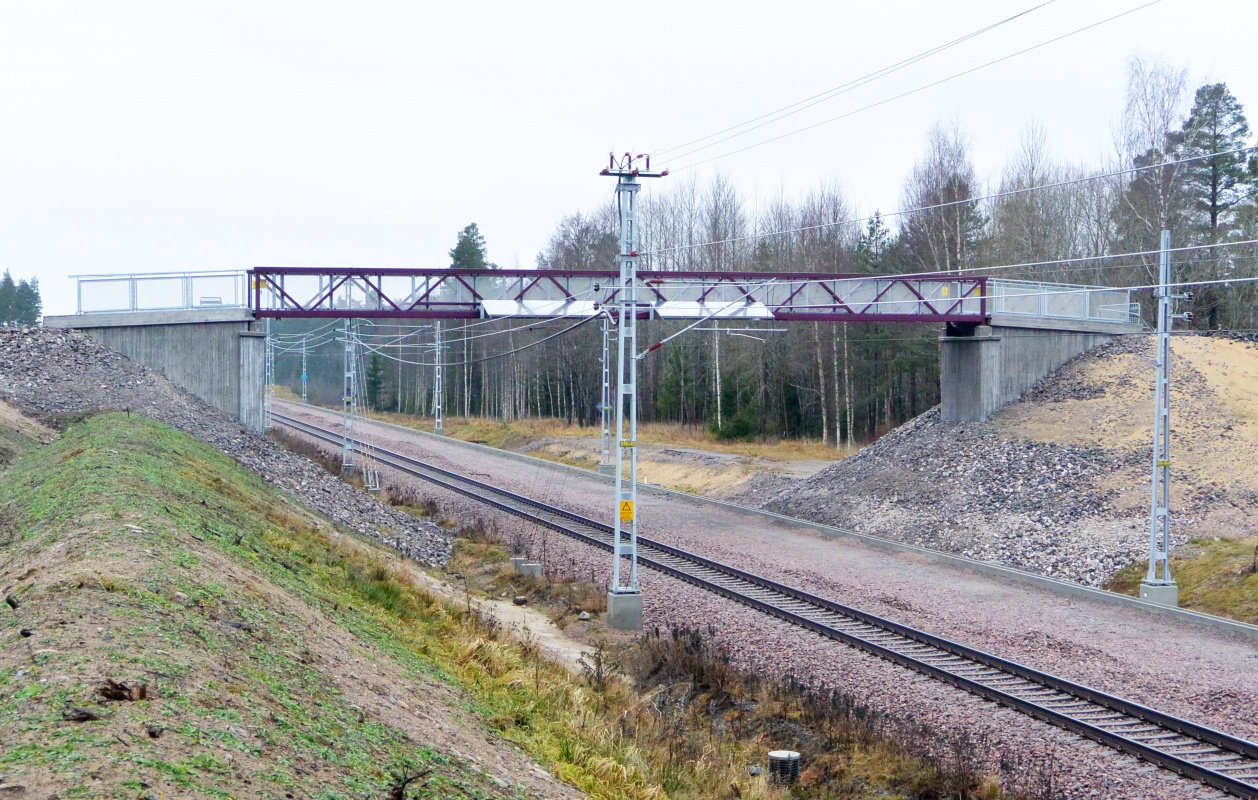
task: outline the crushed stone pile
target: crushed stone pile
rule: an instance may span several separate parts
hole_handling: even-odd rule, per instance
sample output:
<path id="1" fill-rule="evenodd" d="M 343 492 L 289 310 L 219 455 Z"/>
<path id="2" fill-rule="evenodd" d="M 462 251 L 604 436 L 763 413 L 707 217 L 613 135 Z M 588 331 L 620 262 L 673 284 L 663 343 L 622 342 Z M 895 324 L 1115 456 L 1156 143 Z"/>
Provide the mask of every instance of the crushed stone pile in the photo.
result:
<path id="1" fill-rule="evenodd" d="M 812 478 L 743 500 L 767 510 L 1090 585 L 1103 585 L 1120 567 L 1147 558 L 1151 455 L 1153 343 L 1149 336 L 1125 336 L 1080 355 L 989 420 L 979 423 L 945 424 L 936 407 Z M 1172 362 L 1172 468 L 1174 536 L 1178 545 L 1196 538 L 1258 536 L 1258 345 L 1243 339 L 1193 336 L 1174 339 Z"/>
<path id="2" fill-rule="evenodd" d="M 101 411 L 125 411 L 142 415 L 194 436 L 230 456 L 306 506 L 427 566 L 445 564 L 451 554 L 452 541 L 445 529 L 403 513 L 340 480 L 306 458 L 294 454 L 264 436 L 246 430 L 238 421 L 170 382 L 166 378 L 78 332 L 51 328 L 0 328 L 0 398 L 35 418 L 47 421 L 71 415 Z"/>

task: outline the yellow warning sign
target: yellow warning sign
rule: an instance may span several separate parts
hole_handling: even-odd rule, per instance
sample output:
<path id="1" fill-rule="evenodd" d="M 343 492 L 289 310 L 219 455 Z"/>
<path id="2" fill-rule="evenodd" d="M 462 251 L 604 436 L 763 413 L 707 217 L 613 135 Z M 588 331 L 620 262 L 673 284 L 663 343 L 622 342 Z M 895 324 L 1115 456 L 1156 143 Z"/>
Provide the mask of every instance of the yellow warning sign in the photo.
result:
<path id="1" fill-rule="evenodd" d="M 620 522 L 631 522 L 634 518 L 634 501 L 628 500 L 622 500 L 620 503 Z"/>
<path id="2" fill-rule="evenodd" d="M 949 297 L 949 287 L 945 285 L 941 287 L 941 297 Z"/>

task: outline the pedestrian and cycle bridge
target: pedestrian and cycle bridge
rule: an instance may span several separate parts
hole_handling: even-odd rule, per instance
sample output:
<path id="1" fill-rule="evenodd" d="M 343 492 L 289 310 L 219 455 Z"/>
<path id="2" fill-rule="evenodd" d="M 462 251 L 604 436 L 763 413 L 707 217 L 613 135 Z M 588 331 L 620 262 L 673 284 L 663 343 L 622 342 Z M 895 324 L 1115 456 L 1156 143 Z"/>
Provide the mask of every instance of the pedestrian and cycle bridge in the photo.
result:
<path id="1" fill-rule="evenodd" d="M 262 428 L 265 387 L 265 319 L 335 319 L 432 320 L 593 318 L 620 307 L 619 272 L 571 270 L 344 269 L 261 267 L 245 271 L 78 275 L 76 314 L 44 317 L 46 326 L 78 329 L 151 368 L 254 429 Z M 1115 336 L 1144 329 L 1129 289 L 1009 280 L 959 274 L 855 275 L 792 273 L 639 272 L 635 305 L 637 319 L 764 322 L 933 323 L 941 329 L 941 396 L 945 421 L 983 420 L 1076 355 Z"/>

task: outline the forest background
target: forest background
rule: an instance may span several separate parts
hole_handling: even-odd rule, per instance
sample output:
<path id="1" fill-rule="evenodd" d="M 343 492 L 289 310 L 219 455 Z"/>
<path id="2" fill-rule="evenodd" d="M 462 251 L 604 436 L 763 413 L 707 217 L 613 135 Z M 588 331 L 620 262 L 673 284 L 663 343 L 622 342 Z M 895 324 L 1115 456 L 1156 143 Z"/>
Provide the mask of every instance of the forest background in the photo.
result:
<path id="1" fill-rule="evenodd" d="M 824 180 L 803 197 L 750 202 L 728 174 L 670 179 L 671 185 L 643 193 L 639 205 L 642 270 L 901 274 L 963 270 L 1007 278 L 1108 286 L 1146 286 L 1157 281 L 1157 254 L 1114 258 L 1115 254 L 1156 252 L 1162 230 L 1171 230 L 1175 281 L 1228 281 L 1199 288 L 1187 306 L 1198 329 L 1252 331 L 1258 324 L 1258 166 L 1243 106 L 1220 81 L 1191 86 L 1187 70 L 1154 60 L 1132 58 L 1124 103 L 1114 126 L 1112 152 L 1088 164 L 1055 161 L 1046 130 L 1032 122 L 1000 174 L 985 180 L 974 172 L 969 138 L 956 120 L 941 121 L 930 130 L 923 153 L 902 188 L 901 209 L 943 208 L 862 216 L 839 180 Z M 709 428 L 722 438 L 810 438 L 840 447 L 869 440 L 930 408 L 939 401 L 938 326 L 859 323 L 760 323 L 764 333 L 695 331 L 678 338 L 639 362 L 640 418 Z M 502 419 L 555 416 L 580 425 L 599 424 L 601 331 L 592 323 L 554 337 L 573 320 L 528 323 L 505 320 L 444 323 L 445 415 Z M 432 414 L 434 349 L 431 325 L 399 320 L 360 324 L 369 355 L 364 371 L 367 400 L 374 408 L 424 416 Z M 342 382 L 342 346 L 319 321 L 284 321 L 273 328 L 285 341 L 276 360 L 276 381 L 301 392 L 301 333 L 310 332 L 306 356 L 310 401 L 335 406 Z M 615 207 L 611 204 L 564 217 L 535 263 L 542 269 L 613 269 L 617 247 Z M 489 270 L 482 233 L 474 223 L 459 233 L 450 266 Z M 652 320 L 639 325 L 641 343 L 660 341 L 687 323 Z M 1150 321 L 1151 292 L 1136 293 Z"/>

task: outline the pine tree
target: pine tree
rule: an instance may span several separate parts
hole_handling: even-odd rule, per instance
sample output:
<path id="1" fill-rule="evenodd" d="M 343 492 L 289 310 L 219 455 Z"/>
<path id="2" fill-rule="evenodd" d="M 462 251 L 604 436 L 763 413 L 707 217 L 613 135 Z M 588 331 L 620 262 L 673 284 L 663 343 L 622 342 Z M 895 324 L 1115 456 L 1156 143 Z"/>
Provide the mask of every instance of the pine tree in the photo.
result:
<path id="1" fill-rule="evenodd" d="M 1227 152 L 1245 147 L 1250 131 L 1242 106 L 1223 83 L 1204 85 L 1197 90 L 1191 112 L 1181 132 L 1176 135 L 1180 158 L 1191 158 L 1217 153 L 1222 154 L 1187 163 L 1185 174 L 1187 186 L 1202 238 L 1209 243 L 1215 243 L 1225 235 L 1235 207 L 1247 199 L 1252 187 L 1245 153 Z"/>
<path id="2" fill-rule="evenodd" d="M 385 367 L 383 357 L 378 353 L 373 353 L 369 361 L 365 379 L 365 386 L 366 400 L 369 407 L 374 410 L 380 410 L 383 406 L 383 393 L 385 378 Z"/>
<path id="3" fill-rule="evenodd" d="M 16 288 L 12 311 L 13 324 L 31 326 L 38 324 L 42 310 L 42 301 L 40 296 L 38 279 L 33 277 L 29 282 L 22 280 Z"/>
<path id="4" fill-rule="evenodd" d="M 488 262 L 486 258 L 486 246 L 484 238 L 480 233 L 477 224 L 473 222 L 460 232 L 456 245 L 449 253 L 452 260 L 451 267 L 455 269 L 490 269 L 497 267 L 493 264 Z"/>
<path id="5" fill-rule="evenodd" d="M 17 301 L 17 287 L 9 271 L 6 269 L 0 282 L 0 325 L 12 324 L 14 320 L 15 305 Z"/>

